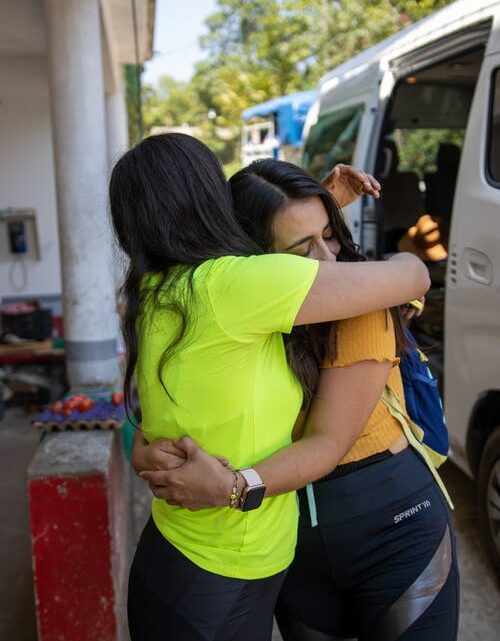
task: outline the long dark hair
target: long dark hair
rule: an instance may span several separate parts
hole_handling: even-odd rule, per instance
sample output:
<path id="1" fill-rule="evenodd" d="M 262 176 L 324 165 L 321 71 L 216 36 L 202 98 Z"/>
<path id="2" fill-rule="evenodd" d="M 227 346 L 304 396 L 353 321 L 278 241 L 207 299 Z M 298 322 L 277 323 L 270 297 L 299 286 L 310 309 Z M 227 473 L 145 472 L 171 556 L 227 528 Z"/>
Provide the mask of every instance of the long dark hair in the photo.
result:
<path id="1" fill-rule="evenodd" d="M 287 162 L 270 159 L 264 159 L 255 161 L 232 176 L 230 182 L 237 219 L 242 227 L 257 243 L 264 252 L 272 251 L 273 240 L 272 229 L 274 218 L 278 212 L 284 211 L 289 200 L 302 200 L 319 196 L 326 210 L 333 234 L 339 242 L 341 248 L 336 260 L 345 261 L 362 261 L 367 260 L 354 242 L 341 210 L 329 192 L 318 182 L 298 166 Z M 300 383 L 304 393 L 304 408 L 309 405 L 317 389 L 319 378 L 319 369 L 325 360 L 331 360 L 335 353 L 335 321 L 304 326 L 294 327 L 290 335 L 285 338 L 288 362 Z M 398 309 L 394 307 L 391 311 L 394 323 L 398 351 L 406 351 L 407 345 L 401 318 Z"/>
<path id="2" fill-rule="evenodd" d="M 189 285 L 188 290 L 192 295 L 192 276 L 195 268 L 208 259 L 229 255 L 247 255 L 264 253 L 259 246 L 247 235 L 235 219 L 231 194 L 221 166 L 215 155 L 203 144 L 194 138 L 183 134 L 170 133 L 148 137 L 124 154 L 116 164 L 112 172 L 109 191 L 112 220 L 120 245 L 131 260 L 122 290 L 124 297 L 124 310 L 122 327 L 127 353 L 124 387 L 127 408 L 131 407 L 131 381 L 138 360 L 139 340 L 136 326 L 141 306 L 147 296 L 152 296 L 155 305 L 163 305 L 178 314 L 180 320 L 177 334 L 165 350 L 158 365 L 158 374 L 164 388 L 168 392 L 162 377 L 164 365 L 187 332 L 189 321 L 189 300 L 177 300 L 162 296 L 162 292 L 174 286 L 172 269 L 176 267 L 175 276 L 187 273 Z M 144 288 L 143 277 L 148 273 L 156 274 L 157 278 L 149 291 Z"/>

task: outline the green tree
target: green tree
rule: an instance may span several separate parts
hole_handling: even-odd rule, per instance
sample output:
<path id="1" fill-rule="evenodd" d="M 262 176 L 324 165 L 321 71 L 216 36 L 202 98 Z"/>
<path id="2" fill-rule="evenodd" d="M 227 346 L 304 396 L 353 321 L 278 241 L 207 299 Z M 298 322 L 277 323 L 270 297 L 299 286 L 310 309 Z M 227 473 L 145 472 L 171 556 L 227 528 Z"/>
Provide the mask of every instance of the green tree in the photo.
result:
<path id="1" fill-rule="evenodd" d="M 419 175 L 423 179 L 426 173 L 437 171 L 436 159 L 440 143 L 450 143 L 456 145 L 460 148 L 463 146 L 465 130 L 439 129 L 421 129 L 419 130 L 408 130 L 398 131 L 397 140 L 400 151 L 400 156 L 399 171 L 416 171 Z"/>
<path id="2" fill-rule="evenodd" d="M 447 4 L 449 0 L 269 0 L 218 0 L 216 11 L 206 19 L 206 34 L 199 40 L 207 58 L 197 65 L 190 83 L 179 83 L 170 78 L 161 81 L 158 87 L 145 87 L 144 121 L 147 129 L 155 124 L 182 124 L 186 122 L 199 128 L 201 138 L 227 162 L 235 158 L 238 145 L 242 110 L 271 98 L 316 86 L 321 76 L 358 53 Z"/>
<path id="3" fill-rule="evenodd" d="M 149 131 L 152 126 L 177 126 L 196 123 L 201 117 L 204 107 L 200 102 L 191 82 L 180 82 L 169 76 L 162 76 L 156 86 L 145 85 L 143 89 L 143 115 L 145 131 Z"/>
<path id="4" fill-rule="evenodd" d="M 140 92 L 140 74 L 141 68 L 138 69 L 137 65 L 130 64 L 124 66 L 124 78 L 126 97 L 129 141 L 131 145 L 135 144 L 142 138 L 143 132 Z"/>
<path id="5" fill-rule="evenodd" d="M 411 22 L 415 22 L 428 15 L 435 12 L 448 4 L 454 0 L 403 0 L 401 1 L 394 1 L 393 3 L 400 15 L 407 17 Z"/>
<path id="6" fill-rule="evenodd" d="M 408 24 L 392 2 L 388 0 L 376 0 L 372 2 L 359 2 L 355 0 L 344 0 L 340 3 L 322 2 L 318 8 L 320 16 L 321 40 L 317 53 L 318 69 L 321 74 L 325 73 L 339 65 L 365 49 L 379 42 L 400 30 Z"/>

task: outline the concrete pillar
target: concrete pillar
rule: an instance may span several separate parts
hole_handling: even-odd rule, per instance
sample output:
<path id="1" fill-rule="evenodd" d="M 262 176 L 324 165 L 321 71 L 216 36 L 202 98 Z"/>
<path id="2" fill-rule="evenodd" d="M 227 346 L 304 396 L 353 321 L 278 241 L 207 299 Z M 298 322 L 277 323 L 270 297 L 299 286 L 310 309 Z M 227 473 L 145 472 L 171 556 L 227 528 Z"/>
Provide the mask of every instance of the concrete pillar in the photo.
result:
<path id="1" fill-rule="evenodd" d="M 126 102 L 124 92 L 122 90 L 115 93 L 106 95 L 106 120 L 108 163 L 111 168 L 118 159 L 128 148 L 128 132 Z"/>
<path id="2" fill-rule="evenodd" d="M 129 148 L 128 131 L 128 120 L 125 95 L 122 89 L 112 94 L 106 94 L 106 116 L 107 150 L 108 166 L 110 170 L 119 158 Z M 113 247 L 112 249 L 113 257 L 114 278 L 116 290 L 122 285 L 128 266 L 128 260 L 125 254 L 120 248 L 116 238 L 113 238 Z M 119 332 L 118 339 L 118 351 L 123 351 L 123 340 Z"/>
<path id="3" fill-rule="evenodd" d="M 124 641 L 128 639 L 126 620 L 126 583 L 131 555 L 130 536 L 130 469 L 125 460 L 121 434 L 117 431 L 103 432 L 67 432 L 48 435 L 42 442 L 28 470 L 28 490 L 38 631 L 38 641 L 88 641 L 95 639 L 101 641 Z"/>
<path id="4" fill-rule="evenodd" d="M 115 293 L 112 265 L 111 235 L 107 211 L 107 151 L 99 1 L 95 0 L 45 0 L 45 8 L 54 146 L 63 296 L 67 367 L 69 381 L 72 386 L 105 385 L 115 383 L 118 377 L 116 350 L 117 323 Z"/>

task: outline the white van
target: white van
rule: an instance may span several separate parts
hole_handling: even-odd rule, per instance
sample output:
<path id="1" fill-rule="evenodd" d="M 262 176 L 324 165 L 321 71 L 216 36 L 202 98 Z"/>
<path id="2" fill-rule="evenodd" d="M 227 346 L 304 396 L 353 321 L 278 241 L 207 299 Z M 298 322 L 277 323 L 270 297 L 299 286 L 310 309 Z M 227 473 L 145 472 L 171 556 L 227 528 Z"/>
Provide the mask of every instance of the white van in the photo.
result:
<path id="1" fill-rule="evenodd" d="M 304 130 L 302 166 L 319 179 L 336 162 L 352 164 L 375 174 L 382 182 L 382 199 L 376 202 L 366 197 L 346 210 L 355 239 L 368 257 L 377 258 L 402 249 L 422 223 L 439 224 L 428 236 L 417 234 L 418 246 L 424 252 L 431 248 L 429 262 L 432 284 L 424 314 L 412 328 L 420 343 L 424 345 L 442 386 L 451 441 L 451 459 L 477 482 L 479 503 L 485 532 L 495 563 L 500 570 L 500 0 L 460 0 L 348 61 L 323 78 L 319 87 L 319 97 L 309 112 Z"/>

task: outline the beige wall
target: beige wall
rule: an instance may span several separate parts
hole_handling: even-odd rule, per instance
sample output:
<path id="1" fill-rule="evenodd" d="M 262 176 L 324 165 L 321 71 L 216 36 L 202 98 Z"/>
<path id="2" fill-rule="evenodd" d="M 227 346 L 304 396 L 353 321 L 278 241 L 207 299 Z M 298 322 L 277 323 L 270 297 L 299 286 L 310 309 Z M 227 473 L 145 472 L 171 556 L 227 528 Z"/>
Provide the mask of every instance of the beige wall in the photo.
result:
<path id="1" fill-rule="evenodd" d="M 32 207 L 36 209 L 41 260 L 37 262 L 26 260 L 27 281 L 23 291 L 17 291 L 12 285 L 9 276 L 10 263 L 0 262 L 0 296 L 23 296 L 60 294 L 61 288 L 53 158 L 49 104 L 49 92 L 46 57 L 0 57 L 0 209 L 8 207 Z"/>

